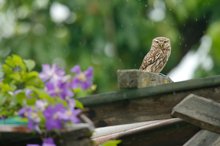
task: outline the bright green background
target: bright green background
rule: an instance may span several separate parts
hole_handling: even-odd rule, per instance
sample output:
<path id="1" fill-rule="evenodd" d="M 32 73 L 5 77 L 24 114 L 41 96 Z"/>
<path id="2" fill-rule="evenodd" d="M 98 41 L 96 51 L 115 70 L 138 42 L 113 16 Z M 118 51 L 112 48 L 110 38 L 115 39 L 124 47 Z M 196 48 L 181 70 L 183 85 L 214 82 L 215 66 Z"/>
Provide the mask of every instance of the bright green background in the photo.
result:
<path id="1" fill-rule="evenodd" d="M 84 70 L 89 66 L 93 66 L 95 71 L 95 82 L 98 88 L 96 92 L 102 92 L 117 89 L 116 69 L 140 68 L 139 67 L 145 54 L 150 48 L 152 38 L 159 36 L 166 36 L 170 38 L 172 43 L 172 55 L 163 73 L 167 73 L 179 63 L 182 58 L 189 50 L 198 48 L 202 36 L 207 35 L 211 37 L 213 42 L 210 54 L 212 58 L 214 65 L 212 69 L 208 71 L 199 66 L 195 73 L 195 77 L 212 75 L 220 73 L 220 1 L 218 0 L 123 0 L 56 0 L 52 1 L 46 0 L 0 0 L 0 58 L 1 60 L 11 53 L 16 53 L 27 59 L 34 59 L 37 63 L 39 70 L 41 64 L 55 62 L 69 69 L 71 67 L 76 64 L 80 64 Z M 66 20 L 60 23 L 56 23 L 51 19 L 50 12 L 51 6 L 56 3 L 64 5 L 70 10 L 71 14 Z M 165 18 L 160 21 L 154 21 L 149 16 L 152 11 L 157 7 L 165 13 Z"/>

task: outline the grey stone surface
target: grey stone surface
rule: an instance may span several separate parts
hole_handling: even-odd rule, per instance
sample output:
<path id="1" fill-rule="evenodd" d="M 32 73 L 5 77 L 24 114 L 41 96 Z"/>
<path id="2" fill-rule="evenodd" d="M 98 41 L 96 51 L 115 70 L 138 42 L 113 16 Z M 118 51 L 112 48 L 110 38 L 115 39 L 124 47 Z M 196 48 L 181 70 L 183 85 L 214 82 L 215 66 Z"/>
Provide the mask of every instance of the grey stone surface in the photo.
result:
<path id="1" fill-rule="evenodd" d="M 118 83 L 118 87 L 121 88 L 141 88 L 150 86 L 154 86 L 169 83 L 173 82 L 172 81 L 169 77 L 161 74 L 152 73 L 150 72 L 146 72 L 136 69 L 130 69 L 126 70 L 119 70 L 117 71 Z"/>

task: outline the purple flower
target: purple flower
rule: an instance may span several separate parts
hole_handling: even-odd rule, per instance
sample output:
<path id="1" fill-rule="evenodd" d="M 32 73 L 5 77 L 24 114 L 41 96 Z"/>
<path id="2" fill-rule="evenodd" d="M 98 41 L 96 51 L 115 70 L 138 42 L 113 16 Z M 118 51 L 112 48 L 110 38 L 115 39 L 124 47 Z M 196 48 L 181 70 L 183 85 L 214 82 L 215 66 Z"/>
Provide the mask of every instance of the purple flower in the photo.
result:
<path id="1" fill-rule="evenodd" d="M 51 138 L 45 138 L 44 137 L 42 146 L 56 146 L 56 144 L 55 144 L 53 139 Z"/>
<path id="2" fill-rule="evenodd" d="M 72 98 L 67 98 L 66 100 L 68 103 L 69 108 L 73 109 L 73 107 L 74 109 L 76 104 L 74 99 Z"/>
<path id="3" fill-rule="evenodd" d="M 82 72 L 80 68 L 81 67 L 77 65 L 75 66 L 71 69 L 71 72 L 75 73 L 76 75 L 73 79 L 71 85 L 73 89 L 77 88 L 81 88 L 85 90 L 91 87 L 92 86 L 93 74 L 93 68 L 91 67 L 89 67 L 86 71 Z"/>
<path id="4" fill-rule="evenodd" d="M 40 78 L 44 81 L 45 85 L 45 90 L 50 97 L 55 97 L 50 99 L 46 98 L 35 99 L 35 105 L 31 105 L 30 107 L 23 107 L 18 113 L 19 116 L 26 117 L 28 120 L 28 127 L 33 130 L 40 131 L 39 127 L 44 127 L 48 131 L 57 129 L 57 130 L 65 128 L 69 124 L 74 124 L 80 122 L 78 115 L 80 114 L 81 110 L 75 108 L 75 100 L 70 97 L 74 97 L 74 90 L 72 89 L 80 88 L 85 90 L 90 88 L 92 86 L 93 74 L 93 68 L 89 67 L 86 71 L 81 71 L 80 66 L 76 66 L 71 69 L 71 72 L 75 73 L 73 78 L 69 75 L 65 75 L 65 71 L 54 64 L 52 65 L 44 64 L 42 68 L 42 72 L 40 74 Z M 53 139 L 49 138 L 43 140 L 43 146 L 55 146 Z M 29 99 L 33 94 L 31 90 L 26 89 L 22 91 L 26 95 Z M 66 104 L 63 103 L 53 104 L 56 103 L 49 100 L 55 100 L 55 98 L 59 98 L 63 99 L 62 101 L 68 103 Z M 21 92 L 20 90 L 17 90 L 17 94 Z M 34 96 L 31 98 L 35 98 L 38 96 Z"/>
<path id="5" fill-rule="evenodd" d="M 22 117 L 27 117 L 28 119 L 28 128 L 32 129 L 33 130 L 37 130 L 39 129 L 40 117 L 39 118 L 38 114 L 36 110 L 33 110 L 29 107 L 23 107 L 23 108 L 19 110 L 18 115 Z"/>
<path id="6" fill-rule="evenodd" d="M 65 109 L 63 105 L 62 104 L 58 104 L 54 106 L 48 106 L 43 113 L 44 113 L 44 114 L 46 121 L 45 125 L 47 130 L 59 129 L 63 128 L 63 126 L 62 119 L 61 121 L 57 113 L 62 112 L 60 113 L 64 113 L 65 111 Z"/>
<path id="7" fill-rule="evenodd" d="M 75 109 L 75 100 L 73 99 L 68 99 L 67 101 L 68 103 L 69 111 L 67 115 L 69 114 L 70 116 L 69 115 L 69 120 L 73 123 L 80 123 L 80 121 L 78 117 L 78 116 L 81 112 L 81 110 L 77 109 Z"/>
<path id="8" fill-rule="evenodd" d="M 28 107 L 24 107 L 18 111 L 18 115 L 22 117 L 27 117 L 32 110 L 32 109 Z"/>
<path id="9" fill-rule="evenodd" d="M 67 98 L 66 100 L 68 103 L 68 107 L 65 112 L 60 113 L 62 112 L 60 112 L 57 114 L 61 120 L 65 121 L 63 122 L 79 123 L 80 123 L 80 121 L 78 117 L 78 116 L 81 112 L 81 110 L 77 109 L 75 109 L 75 100 L 71 98 Z"/>
<path id="10" fill-rule="evenodd" d="M 53 139 L 51 138 L 44 138 L 43 141 L 42 146 L 56 146 L 56 144 L 55 144 Z M 28 144 L 25 146 L 41 146 L 38 144 Z"/>
<path id="11" fill-rule="evenodd" d="M 49 95 L 55 97 L 53 96 L 58 96 L 62 98 L 63 99 L 65 99 L 67 97 L 72 97 L 74 95 L 70 88 L 70 86 L 68 82 L 64 82 L 59 80 L 60 81 L 54 82 L 47 82 L 46 85 L 46 90 Z"/>
<path id="12" fill-rule="evenodd" d="M 36 109 L 40 111 L 44 111 L 46 107 L 48 104 L 46 101 L 41 100 L 37 100 L 35 104 Z"/>
<path id="13" fill-rule="evenodd" d="M 19 89 L 17 90 L 15 90 L 12 94 L 12 95 L 16 95 L 22 92 L 24 90 Z"/>
<path id="14" fill-rule="evenodd" d="M 71 109 L 70 112 L 70 121 L 73 123 L 80 123 L 80 121 L 78 117 L 78 116 L 81 112 L 81 110 L 77 109 Z"/>
<path id="15" fill-rule="evenodd" d="M 74 66 L 71 70 L 71 72 L 78 74 L 81 73 L 81 70 L 79 65 Z"/>
<path id="16" fill-rule="evenodd" d="M 69 109 L 64 112 L 65 113 L 58 112 L 57 115 L 58 116 L 60 120 L 62 120 L 67 123 L 68 122 L 75 123 L 79 123 L 80 121 L 78 117 L 77 118 L 78 114 L 82 111 L 78 109 Z"/>
<path id="17" fill-rule="evenodd" d="M 32 118 L 28 118 L 28 128 L 36 131 L 39 131 L 39 117 L 38 120 L 35 120 Z"/>
<path id="18" fill-rule="evenodd" d="M 25 93 L 26 97 L 31 98 L 31 96 L 32 90 L 28 89 L 25 89 Z"/>
<path id="19" fill-rule="evenodd" d="M 77 116 L 81 111 L 79 109 L 71 108 L 65 109 L 63 105 L 62 104 L 58 104 L 54 106 L 49 106 L 45 109 L 44 114 L 46 120 L 46 124 L 45 125 L 47 130 L 60 129 L 64 128 L 65 124 L 68 123 L 79 123 L 80 121 Z"/>
<path id="20" fill-rule="evenodd" d="M 41 79 L 45 82 L 51 80 L 56 81 L 63 77 L 65 75 L 65 71 L 57 66 L 58 65 L 54 64 L 51 66 L 49 64 L 45 64 L 43 65 L 42 66 L 42 71 L 39 76 L 40 76 Z"/>

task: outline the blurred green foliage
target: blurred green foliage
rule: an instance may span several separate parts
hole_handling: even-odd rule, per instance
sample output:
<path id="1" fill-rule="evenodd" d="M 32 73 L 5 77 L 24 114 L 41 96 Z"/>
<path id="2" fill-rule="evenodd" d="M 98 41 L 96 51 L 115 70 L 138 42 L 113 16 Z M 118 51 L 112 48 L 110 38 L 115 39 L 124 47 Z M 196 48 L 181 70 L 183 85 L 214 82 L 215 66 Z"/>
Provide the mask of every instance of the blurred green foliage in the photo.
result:
<path id="1" fill-rule="evenodd" d="M 110 140 L 100 145 L 101 146 L 116 146 L 121 143 L 121 140 Z"/>
<path id="2" fill-rule="evenodd" d="M 138 68 L 144 56 L 150 47 L 152 38 L 159 36 L 166 36 L 170 38 L 172 43 L 172 55 L 163 73 L 166 73 L 176 66 L 182 58 L 189 50 L 197 48 L 203 35 L 209 35 L 212 39 L 212 47 L 210 52 L 214 65 L 211 70 L 207 70 L 199 66 L 196 75 L 201 76 L 211 75 L 220 73 L 220 15 L 219 11 L 220 5 L 220 0 L 123 0 L 48 0 L 38 0 L 34 1 L 16 0 L 0 0 L 0 58 L 1 60 L 11 53 L 16 53 L 26 58 L 30 58 L 36 61 L 39 69 L 43 63 L 57 63 L 62 66 L 69 68 L 75 64 L 80 64 L 84 69 L 89 66 L 93 66 L 95 71 L 95 82 L 98 88 L 98 92 L 109 90 L 117 89 L 116 69 Z"/>
<path id="3" fill-rule="evenodd" d="M 6 58 L 5 62 L 2 66 L 1 70 L 0 70 L 4 75 L 4 79 L 1 78 L 0 87 L 0 115 L 4 117 L 5 116 L 13 116 L 17 110 L 21 108 L 23 104 L 29 104 L 27 103 L 35 104 L 36 99 L 33 100 L 32 98 L 26 98 L 25 93 L 25 91 L 23 91 L 23 88 L 43 88 L 43 83 L 39 77 L 37 72 L 33 71 L 32 70 L 34 66 L 34 65 L 33 61 L 29 60 L 21 60 L 23 59 L 16 55 L 14 55 Z M 19 93 L 15 94 L 16 90 Z"/>

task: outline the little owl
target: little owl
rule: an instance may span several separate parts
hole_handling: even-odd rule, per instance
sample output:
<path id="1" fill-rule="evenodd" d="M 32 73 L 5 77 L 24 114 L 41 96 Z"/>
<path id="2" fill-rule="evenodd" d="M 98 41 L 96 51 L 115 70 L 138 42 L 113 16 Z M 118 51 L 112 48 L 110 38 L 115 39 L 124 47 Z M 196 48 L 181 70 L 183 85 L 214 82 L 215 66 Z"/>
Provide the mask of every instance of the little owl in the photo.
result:
<path id="1" fill-rule="evenodd" d="M 168 38 L 164 37 L 157 37 L 153 39 L 151 48 L 149 52 L 148 52 L 144 58 L 142 63 L 139 69 L 147 72 L 160 73 L 166 64 L 171 53 L 171 49 L 170 40 Z"/>

